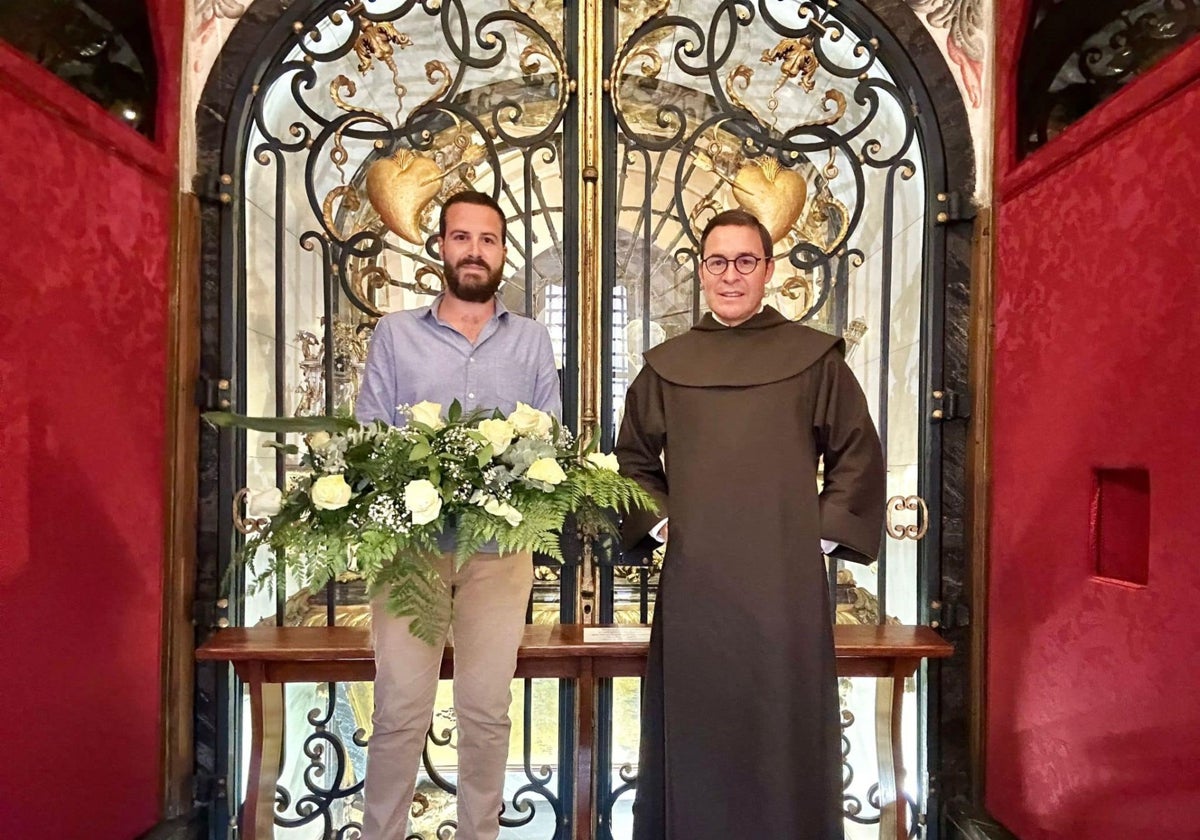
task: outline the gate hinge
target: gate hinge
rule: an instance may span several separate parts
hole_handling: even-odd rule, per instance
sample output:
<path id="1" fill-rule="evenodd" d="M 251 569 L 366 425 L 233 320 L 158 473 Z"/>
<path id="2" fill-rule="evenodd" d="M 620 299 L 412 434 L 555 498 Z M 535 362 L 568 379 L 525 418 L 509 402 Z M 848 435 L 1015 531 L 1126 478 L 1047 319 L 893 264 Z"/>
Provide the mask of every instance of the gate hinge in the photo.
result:
<path id="1" fill-rule="evenodd" d="M 234 186 L 233 177 L 228 174 L 221 174 L 216 176 L 208 175 L 198 175 L 193 183 L 197 185 L 195 190 L 198 198 L 203 202 L 229 205 L 234 199 Z"/>
<path id="2" fill-rule="evenodd" d="M 971 199 L 956 191 L 937 193 L 936 200 L 937 210 L 935 219 L 940 224 L 947 224 L 951 222 L 958 222 L 969 221 L 975 218 L 977 211 Z"/>
<path id="3" fill-rule="evenodd" d="M 195 396 L 196 403 L 203 411 L 224 411 L 230 409 L 231 381 L 225 378 L 215 378 L 207 374 L 201 373 L 197 380 Z"/>
<path id="4" fill-rule="evenodd" d="M 930 415 L 931 419 L 935 421 L 941 421 L 961 419 L 967 419 L 971 416 L 969 408 L 970 402 L 967 395 L 961 395 L 954 391 L 947 389 L 941 389 L 932 391 L 931 396 L 932 405 Z"/>
<path id="5" fill-rule="evenodd" d="M 192 613 L 193 625 L 198 628 L 203 628 L 206 636 L 208 630 L 215 626 L 217 612 L 214 603 L 204 600 L 197 600 L 193 605 Z"/>
<path id="6" fill-rule="evenodd" d="M 932 600 L 930 604 L 930 626 L 934 628 L 948 629 L 969 627 L 971 618 L 969 605 L 956 601 Z"/>
<path id="7" fill-rule="evenodd" d="M 192 616 L 194 626 L 203 630 L 205 635 L 214 628 L 221 628 L 229 626 L 228 610 L 230 601 L 225 597 L 221 597 L 215 602 L 204 600 L 196 600 L 193 605 Z"/>

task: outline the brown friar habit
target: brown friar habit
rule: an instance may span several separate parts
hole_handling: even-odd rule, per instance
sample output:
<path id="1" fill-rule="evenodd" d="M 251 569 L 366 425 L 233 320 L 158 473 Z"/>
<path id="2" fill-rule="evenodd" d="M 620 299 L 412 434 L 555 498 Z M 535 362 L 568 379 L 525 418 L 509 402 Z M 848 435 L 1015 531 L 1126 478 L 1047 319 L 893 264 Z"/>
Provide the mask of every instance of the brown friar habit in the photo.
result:
<path id="1" fill-rule="evenodd" d="M 634 840 L 828 840 L 842 837 L 840 735 L 831 612 L 820 538 L 839 543 L 836 555 L 867 563 L 879 552 L 885 505 L 885 473 L 879 440 L 860 387 L 845 361 L 841 339 L 789 321 L 770 306 L 740 325 L 727 328 L 708 315 L 690 331 L 651 350 L 628 393 L 616 451 L 622 470 L 658 498 L 660 511 L 631 516 L 624 527 L 627 547 L 638 541 L 661 518 L 669 515 L 669 540 L 656 604 L 643 701 L 640 764 L 634 810 Z M 816 470 L 824 458 L 823 490 L 818 495 Z"/>

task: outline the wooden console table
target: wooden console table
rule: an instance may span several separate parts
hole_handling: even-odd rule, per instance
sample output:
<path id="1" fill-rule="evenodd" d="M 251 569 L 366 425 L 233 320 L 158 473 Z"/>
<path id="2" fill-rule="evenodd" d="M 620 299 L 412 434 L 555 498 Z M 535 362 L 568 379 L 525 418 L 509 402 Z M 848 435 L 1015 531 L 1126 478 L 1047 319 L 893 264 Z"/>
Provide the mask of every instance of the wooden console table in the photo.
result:
<path id="1" fill-rule="evenodd" d="M 252 737 L 247 793 L 241 816 L 242 836 L 248 840 L 265 840 L 274 836 L 274 808 L 277 779 L 282 758 L 284 684 L 374 680 L 375 670 L 368 629 L 337 627 L 285 627 L 227 628 L 216 631 L 196 652 L 197 660 L 230 661 L 250 692 Z M 591 840 L 595 802 L 594 778 L 595 692 L 597 679 L 643 676 L 647 650 L 644 628 L 623 626 L 606 641 L 584 640 L 584 625 L 528 625 L 518 656 L 516 678 L 560 678 L 578 682 L 577 746 L 574 753 L 575 787 L 574 838 Z M 838 675 L 877 678 L 876 731 L 881 809 L 880 838 L 907 839 L 905 800 L 897 794 L 897 780 L 903 778 L 900 723 L 904 680 L 915 672 L 922 659 L 948 657 L 954 649 L 927 626 L 834 625 Z M 452 649 L 447 649 L 442 666 L 442 678 L 450 678 L 453 671 Z"/>

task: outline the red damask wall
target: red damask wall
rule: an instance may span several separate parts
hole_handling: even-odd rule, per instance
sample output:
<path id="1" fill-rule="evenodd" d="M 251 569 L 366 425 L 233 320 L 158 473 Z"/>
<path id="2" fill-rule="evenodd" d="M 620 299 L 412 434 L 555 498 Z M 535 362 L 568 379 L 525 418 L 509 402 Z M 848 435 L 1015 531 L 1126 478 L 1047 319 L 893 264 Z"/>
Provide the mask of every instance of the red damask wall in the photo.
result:
<path id="1" fill-rule="evenodd" d="M 159 41 L 160 126 L 155 143 L 134 134 L 81 94 L 0 42 L 0 182 L 5 208 L 0 230 L 0 526 L 0 707 L 0 740 L 7 758 L 0 762 L 0 836 L 129 840 L 159 820 L 160 658 L 164 522 L 167 311 L 177 136 L 182 3 L 151 4 Z"/>
<path id="2" fill-rule="evenodd" d="M 1012 153 L 1013 88 L 1025 0 L 1001 0 L 999 7 L 999 91 L 998 193 L 988 665 L 987 805 L 992 813 L 1023 840 L 1127 840 L 1135 837 L 1200 838 L 1200 701 L 1200 620 L 1200 479 L 1200 286 L 1196 211 L 1200 191 L 1200 43 L 1193 42 L 1018 165 Z M 1145 587 L 1099 580 L 1089 541 L 1095 469 L 1146 469 L 1149 477 L 1149 571 Z"/>

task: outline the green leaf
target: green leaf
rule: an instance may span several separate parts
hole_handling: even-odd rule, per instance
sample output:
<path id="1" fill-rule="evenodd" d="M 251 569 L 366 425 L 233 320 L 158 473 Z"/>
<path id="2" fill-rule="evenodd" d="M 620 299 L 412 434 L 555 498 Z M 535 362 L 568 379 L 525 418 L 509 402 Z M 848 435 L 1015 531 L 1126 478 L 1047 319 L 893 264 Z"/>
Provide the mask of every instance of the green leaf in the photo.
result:
<path id="1" fill-rule="evenodd" d="M 588 438 L 588 443 L 581 454 L 584 457 L 598 451 L 601 438 L 599 427 L 594 425 L 591 428 Z"/>
<path id="2" fill-rule="evenodd" d="M 415 443 L 409 453 L 408 458 L 410 462 L 420 460 L 426 458 L 432 454 L 432 449 L 428 441 L 421 439 Z"/>
<path id="3" fill-rule="evenodd" d="M 480 469 L 485 469 L 493 457 L 493 448 L 491 444 L 486 444 L 476 455 L 477 463 Z"/>
<path id="4" fill-rule="evenodd" d="M 447 416 L 449 423 L 453 424 L 458 422 L 462 416 L 462 407 L 460 403 L 457 399 L 454 399 L 449 407 Z"/>
<path id="5" fill-rule="evenodd" d="M 281 443 L 277 441 L 267 441 L 262 444 L 265 447 L 276 449 L 286 454 L 299 454 L 299 448 L 297 445 L 289 443 Z"/>
<path id="6" fill-rule="evenodd" d="M 331 433 L 357 428 L 359 424 L 353 419 L 327 416 L 307 417 L 251 417 L 229 412 L 205 412 L 201 416 L 213 426 L 224 428 L 244 428 L 262 432 L 289 433 L 311 433 L 323 431 Z"/>

